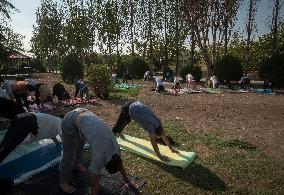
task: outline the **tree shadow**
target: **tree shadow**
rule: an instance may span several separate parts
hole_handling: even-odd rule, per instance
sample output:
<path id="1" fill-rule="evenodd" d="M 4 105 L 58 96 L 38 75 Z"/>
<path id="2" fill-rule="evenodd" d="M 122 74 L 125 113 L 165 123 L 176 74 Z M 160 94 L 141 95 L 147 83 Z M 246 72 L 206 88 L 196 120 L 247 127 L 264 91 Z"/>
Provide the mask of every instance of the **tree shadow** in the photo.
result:
<path id="1" fill-rule="evenodd" d="M 227 189 L 226 183 L 214 173 L 212 172 L 207 168 L 202 165 L 195 162 L 193 162 L 184 170 L 183 170 L 179 167 L 170 166 L 144 157 L 140 157 L 142 158 L 148 161 L 149 161 L 162 169 L 167 172 L 171 174 L 175 177 L 182 180 L 190 183 L 195 186 L 204 190 L 211 191 L 226 191 Z"/>

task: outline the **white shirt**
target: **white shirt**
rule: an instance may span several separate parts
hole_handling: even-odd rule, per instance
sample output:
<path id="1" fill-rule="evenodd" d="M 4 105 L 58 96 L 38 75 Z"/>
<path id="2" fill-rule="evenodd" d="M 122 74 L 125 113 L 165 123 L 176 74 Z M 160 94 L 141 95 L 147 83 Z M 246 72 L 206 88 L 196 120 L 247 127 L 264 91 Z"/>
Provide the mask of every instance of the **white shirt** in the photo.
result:
<path id="1" fill-rule="evenodd" d="M 212 76 L 211 78 L 210 76 L 210 81 L 213 83 L 218 83 L 218 80 L 216 76 Z"/>
<path id="2" fill-rule="evenodd" d="M 157 78 L 155 80 L 158 88 L 158 86 L 163 86 L 163 83 L 161 79 Z"/>
<path id="3" fill-rule="evenodd" d="M 35 86 L 36 85 L 36 81 L 32 79 L 25 79 L 25 82 L 31 85 Z"/>
<path id="4" fill-rule="evenodd" d="M 148 77 L 150 73 L 150 71 L 146 71 L 144 75 L 146 77 Z"/>
<path id="5" fill-rule="evenodd" d="M 62 128 L 61 130 L 62 119 L 58 117 L 53 116 L 48 114 L 42 113 L 34 113 L 37 118 L 38 128 L 38 133 L 35 137 L 39 140 L 44 139 L 50 139 L 55 137 L 58 135 L 62 135 Z"/>
<path id="6" fill-rule="evenodd" d="M 191 82 L 195 79 L 194 78 L 191 74 L 190 74 L 186 75 L 186 77 L 187 81 Z"/>
<path id="7" fill-rule="evenodd" d="M 177 84 L 179 81 L 180 80 L 176 77 L 174 77 L 174 84 Z"/>

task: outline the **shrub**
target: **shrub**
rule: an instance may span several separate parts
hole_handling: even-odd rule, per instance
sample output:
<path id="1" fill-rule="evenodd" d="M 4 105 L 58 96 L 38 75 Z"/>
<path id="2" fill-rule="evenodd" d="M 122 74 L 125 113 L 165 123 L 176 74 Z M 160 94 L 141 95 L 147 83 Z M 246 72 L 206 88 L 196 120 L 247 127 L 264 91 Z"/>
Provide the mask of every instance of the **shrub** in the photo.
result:
<path id="1" fill-rule="evenodd" d="M 74 53 L 71 53 L 65 57 L 61 66 L 61 75 L 64 82 L 69 83 L 73 83 L 76 79 L 83 78 L 84 68 L 83 64 L 82 64 L 78 55 Z"/>
<path id="2" fill-rule="evenodd" d="M 215 74 L 220 82 L 224 82 L 225 81 L 228 83 L 230 83 L 230 81 L 238 81 L 241 77 L 243 75 L 243 71 L 241 63 L 239 59 L 235 57 L 230 55 L 225 55 L 227 56 L 224 56 L 219 60 L 215 63 L 214 70 Z"/>
<path id="3" fill-rule="evenodd" d="M 46 72 L 46 68 L 41 61 L 42 60 L 40 60 L 37 58 L 33 59 L 32 59 L 30 63 L 30 66 L 33 71 L 37 72 L 44 73 Z"/>
<path id="4" fill-rule="evenodd" d="M 260 67 L 259 71 L 259 75 L 263 80 L 268 81 L 268 80 L 272 82 L 275 86 L 284 86 L 284 55 L 278 54 L 277 54 L 273 56 L 263 61 L 263 62 Z"/>
<path id="5" fill-rule="evenodd" d="M 202 72 L 201 67 L 192 65 L 186 65 L 188 66 L 184 66 L 180 71 L 180 74 L 184 81 L 185 79 L 186 81 L 186 75 L 190 73 L 191 74 L 192 74 L 194 78 L 198 83 L 201 80 L 202 76 Z"/>
<path id="6" fill-rule="evenodd" d="M 87 71 L 86 74 L 86 79 L 89 84 L 93 87 L 93 90 L 95 94 L 98 98 L 104 99 L 108 99 L 109 98 L 109 94 L 112 89 L 111 75 L 111 71 L 109 67 L 105 64 L 93 64 L 89 66 Z"/>
<path id="7" fill-rule="evenodd" d="M 140 58 L 134 58 L 130 63 L 127 68 L 128 68 L 128 70 L 132 76 L 133 78 L 137 78 L 142 79 L 144 75 L 144 74 L 148 69 L 149 71 L 149 67 L 148 65 L 145 61 Z"/>

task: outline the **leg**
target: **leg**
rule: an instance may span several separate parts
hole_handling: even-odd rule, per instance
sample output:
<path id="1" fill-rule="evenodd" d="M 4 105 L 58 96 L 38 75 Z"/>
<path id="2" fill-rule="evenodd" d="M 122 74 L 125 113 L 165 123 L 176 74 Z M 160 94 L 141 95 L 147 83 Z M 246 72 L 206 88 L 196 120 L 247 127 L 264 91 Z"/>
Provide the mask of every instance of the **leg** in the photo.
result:
<path id="1" fill-rule="evenodd" d="M 14 94 L 15 99 L 18 104 L 21 105 L 22 105 L 21 99 L 21 95 L 19 94 Z"/>
<path id="2" fill-rule="evenodd" d="M 25 138 L 29 135 L 30 131 L 31 130 L 27 127 L 23 127 L 23 123 L 22 125 L 21 121 L 14 121 L 8 129 L 0 145 L 0 164 L 18 145 L 22 143 Z M 21 120 L 23 119 L 18 119 Z M 17 120 L 16 118 L 15 120 Z"/>

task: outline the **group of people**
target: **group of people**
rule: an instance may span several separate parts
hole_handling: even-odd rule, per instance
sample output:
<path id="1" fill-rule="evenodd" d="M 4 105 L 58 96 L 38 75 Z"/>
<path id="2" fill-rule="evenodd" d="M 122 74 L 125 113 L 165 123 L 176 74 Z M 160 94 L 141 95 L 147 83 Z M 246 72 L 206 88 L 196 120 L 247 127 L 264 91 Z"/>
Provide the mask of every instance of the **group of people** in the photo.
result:
<path id="1" fill-rule="evenodd" d="M 63 155 L 60 164 L 60 179 L 59 188 L 66 193 L 73 193 L 76 189 L 70 182 L 71 174 L 73 169 L 78 170 L 90 176 L 92 194 L 97 194 L 99 183 L 99 176 L 100 170 L 104 168 L 111 174 L 120 172 L 123 178 L 125 185 L 129 187 L 136 187 L 134 183 L 131 183 L 124 168 L 119 145 L 116 139 L 116 136 L 124 138 L 122 132 L 128 123 L 133 120 L 141 126 L 147 133 L 153 148 L 158 158 L 164 161 L 170 161 L 167 157 L 161 154 L 155 138 L 160 136 L 172 152 L 178 153 L 178 151 L 171 146 L 165 131 L 160 120 L 149 107 L 139 101 L 132 100 L 125 103 L 122 107 L 118 118 L 113 128 L 111 128 L 101 119 L 92 112 L 84 108 L 78 108 L 60 117 L 44 113 L 40 113 L 28 112 L 15 102 L 14 106 L 18 109 L 7 109 L 5 114 L 12 120 L 0 145 L 0 165 L 4 161 L 7 156 L 20 144 L 24 141 L 28 141 L 46 139 L 51 139 L 57 144 L 62 144 L 63 148 Z M 91 162 L 89 167 L 85 168 L 80 162 L 85 142 L 89 144 L 91 149 Z"/>
<path id="2" fill-rule="evenodd" d="M 49 88 L 45 83 L 37 82 L 33 79 L 25 79 L 22 77 L 17 77 L 15 82 L 11 80 L 5 80 L 0 76 L 0 99 L 4 98 L 9 100 L 14 101 L 19 105 L 24 106 L 28 111 L 31 103 L 32 105 L 34 101 L 39 108 L 44 108 L 44 103 L 50 103 L 50 105 L 54 106 L 53 100 L 56 96 L 59 102 L 66 100 L 70 100 L 71 96 L 65 88 L 62 83 L 57 83 L 53 86 L 52 91 Z M 80 79 L 75 82 L 75 98 L 79 98 L 81 100 L 84 98 L 89 101 L 89 89 L 86 83 Z M 31 96 L 30 100 L 28 100 L 28 96 Z M 5 101 L 4 99 L 0 101 Z"/>

